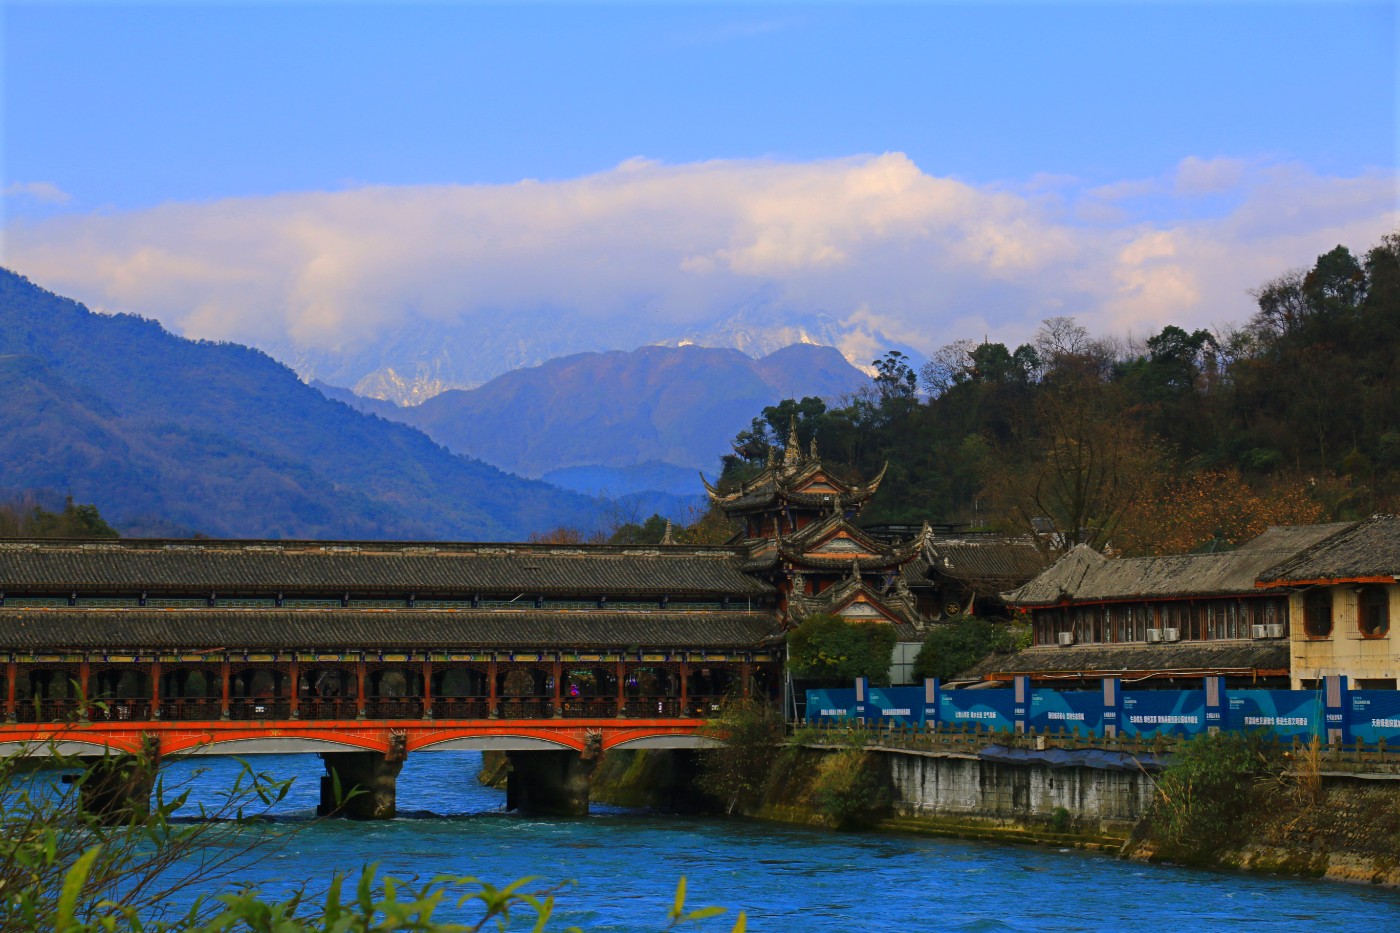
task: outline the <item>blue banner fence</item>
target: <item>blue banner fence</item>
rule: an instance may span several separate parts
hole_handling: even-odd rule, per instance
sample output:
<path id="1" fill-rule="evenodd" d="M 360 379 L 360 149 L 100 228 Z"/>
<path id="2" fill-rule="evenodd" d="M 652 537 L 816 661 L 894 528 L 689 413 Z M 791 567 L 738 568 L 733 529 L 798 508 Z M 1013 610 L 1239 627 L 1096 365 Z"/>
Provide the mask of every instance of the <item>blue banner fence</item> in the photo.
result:
<path id="1" fill-rule="evenodd" d="M 1345 676 L 1325 678 L 1319 691 L 1227 689 L 1222 677 L 1207 677 L 1201 690 L 1124 691 L 1116 678 L 1104 678 L 1101 689 L 1076 691 L 1032 688 L 1029 678 L 1017 677 L 1009 689 L 944 690 L 937 679 L 929 679 L 920 686 L 874 688 L 861 678 L 853 689 L 806 690 L 808 722 L 825 723 L 845 720 L 922 727 L 934 723 L 940 728 L 972 726 L 1001 731 L 1063 731 L 1096 736 L 1189 736 L 1216 730 L 1248 731 L 1265 730 L 1285 739 L 1320 737 L 1329 744 L 1354 742 L 1400 744 L 1400 691 L 1350 690 Z"/>

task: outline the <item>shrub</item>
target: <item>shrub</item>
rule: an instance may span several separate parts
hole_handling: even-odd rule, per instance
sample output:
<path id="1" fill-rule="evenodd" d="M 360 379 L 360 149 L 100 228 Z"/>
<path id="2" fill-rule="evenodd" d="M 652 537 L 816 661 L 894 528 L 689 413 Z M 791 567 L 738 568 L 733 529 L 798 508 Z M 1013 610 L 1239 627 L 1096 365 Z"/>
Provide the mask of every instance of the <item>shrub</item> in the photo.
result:
<path id="1" fill-rule="evenodd" d="M 701 735 L 724 742 L 719 746 L 703 750 L 698 757 L 700 772 L 698 783 L 701 789 L 719 799 L 729 814 L 753 801 L 761 791 L 773 762 L 775 749 L 783 740 L 784 724 L 779 712 L 769 704 L 755 699 L 729 698 L 723 703 L 719 715 L 709 720 L 701 730 Z"/>
<path id="2" fill-rule="evenodd" d="M 1009 623 L 995 623 L 968 615 L 962 615 L 949 622 L 937 625 L 926 636 L 915 660 L 913 672 L 916 678 L 936 677 L 946 679 L 953 677 L 994 653 L 1012 653 L 1029 645 L 1029 630 L 1027 626 Z"/>
<path id="3" fill-rule="evenodd" d="M 819 615 L 804 620 L 788 637 L 788 662 L 791 673 L 796 677 L 826 684 L 847 684 L 859 677 L 867 677 L 873 685 L 884 686 L 889 684 L 889 672 L 896 635 L 892 626 L 880 623 L 849 622 L 837 616 Z"/>
<path id="4" fill-rule="evenodd" d="M 836 828 L 853 828 L 868 824 L 890 806 L 891 798 L 878 756 L 854 747 L 823 755 L 817 769 L 812 791 L 817 806 Z"/>
<path id="5" fill-rule="evenodd" d="M 1269 761 L 1263 753 L 1259 735 L 1223 732 L 1213 735 L 1200 735 L 1185 743 L 1157 781 L 1157 796 L 1150 814 L 1151 831 L 1165 855 L 1187 862 L 1213 861 L 1213 854 L 1240 842 L 1246 829 L 1252 788 L 1269 770 Z"/>

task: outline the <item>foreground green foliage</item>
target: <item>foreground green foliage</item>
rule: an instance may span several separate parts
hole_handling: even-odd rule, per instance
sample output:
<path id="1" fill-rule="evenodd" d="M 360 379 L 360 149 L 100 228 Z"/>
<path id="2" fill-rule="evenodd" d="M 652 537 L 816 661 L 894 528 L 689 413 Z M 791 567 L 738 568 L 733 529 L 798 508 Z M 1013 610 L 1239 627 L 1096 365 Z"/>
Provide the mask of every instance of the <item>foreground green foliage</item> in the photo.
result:
<path id="1" fill-rule="evenodd" d="M 897 634 L 891 625 L 849 622 L 837 616 L 820 615 L 808 618 L 788 635 L 788 665 L 794 677 L 827 685 L 847 685 L 857 677 L 868 677 L 872 685 L 884 686 L 889 684 L 891 657 Z"/>
<path id="2" fill-rule="evenodd" d="M 1158 779 L 1158 795 L 1149 815 L 1150 830 L 1163 856 L 1188 863 L 1210 861 L 1216 851 L 1239 843 L 1247 831 L 1251 799 L 1259 782 L 1275 769 L 1264 753 L 1262 739 L 1258 734 L 1223 732 L 1213 735 L 1201 734 L 1184 745 Z"/>
<path id="3" fill-rule="evenodd" d="M 964 615 L 934 626 L 926 636 L 915 660 L 913 674 L 916 679 L 931 677 L 949 679 L 964 671 L 993 653 L 1012 653 L 1030 645 L 1030 632 L 1027 626 L 1011 623 L 996 623 L 972 616 Z"/>

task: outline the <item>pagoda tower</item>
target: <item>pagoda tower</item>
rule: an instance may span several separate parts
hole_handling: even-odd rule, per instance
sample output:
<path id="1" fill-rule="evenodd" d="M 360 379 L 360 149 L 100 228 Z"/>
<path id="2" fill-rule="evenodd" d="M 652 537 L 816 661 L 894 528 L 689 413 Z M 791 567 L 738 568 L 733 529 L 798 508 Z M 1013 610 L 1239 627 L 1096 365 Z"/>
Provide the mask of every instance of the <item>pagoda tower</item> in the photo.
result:
<path id="1" fill-rule="evenodd" d="M 922 628 L 923 620 L 899 571 L 919 558 L 932 532 L 926 522 L 916 538 L 898 545 L 880 543 L 852 523 L 879 487 L 888 465 L 868 484 L 846 484 L 821 465 L 814 438 L 808 452 L 801 450 L 794 418 L 786 447 L 780 459 L 771 453 L 764 471 L 732 493 L 722 493 L 702 478 L 711 500 L 732 520 L 743 525 L 734 543 L 747 543 L 750 552 L 744 570 L 772 583 L 780 591 L 780 606 L 790 627 L 810 615 L 832 614 L 854 621 L 882 622 Z"/>

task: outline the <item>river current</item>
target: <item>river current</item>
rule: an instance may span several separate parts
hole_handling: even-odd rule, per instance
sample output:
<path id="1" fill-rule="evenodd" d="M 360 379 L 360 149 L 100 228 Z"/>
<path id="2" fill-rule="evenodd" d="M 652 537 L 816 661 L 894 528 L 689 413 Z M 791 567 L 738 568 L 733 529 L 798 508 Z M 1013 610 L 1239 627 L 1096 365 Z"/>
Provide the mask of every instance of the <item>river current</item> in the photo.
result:
<path id="1" fill-rule="evenodd" d="M 479 753 L 436 753 L 411 756 L 398 782 L 399 819 L 377 823 L 313 819 L 323 765 L 314 755 L 256 756 L 250 761 L 259 770 L 297 781 L 277 809 L 280 819 L 261 830 L 283 838 L 246 876 L 270 894 L 286 893 L 296 881 L 321 887 L 337 870 L 357 873 L 362 865 L 378 861 L 383 873 L 424 880 L 439 874 L 474 876 L 500 885 L 528 875 L 552 882 L 574 882 L 557 895 L 556 926 L 578 925 L 590 933 L 660 930 L 680 876 L 687 877 L 689 906 L 727 906 L 729 913 L 694 929 L 727 932 L 738 910 L 747 910 L 751 932 L 846 933 L 853 931 L 969 931 L 1284 930 L 1379 931 L 1400 929 L 1400 893 L 1343 884 L 1122 862 L 1106 855 L 905 835 L 836 833 L 729 819 L 680 817 L 596 805 L 588 818 L 529 818 L 503 812 L 504 793 L 478 785 Z M 163 769 L 171 782 L 192 778 L 193 797 L 212 804 L 240 767 L 232 760 L 213 757 L 176 762 Z"/>

